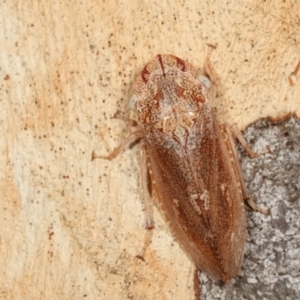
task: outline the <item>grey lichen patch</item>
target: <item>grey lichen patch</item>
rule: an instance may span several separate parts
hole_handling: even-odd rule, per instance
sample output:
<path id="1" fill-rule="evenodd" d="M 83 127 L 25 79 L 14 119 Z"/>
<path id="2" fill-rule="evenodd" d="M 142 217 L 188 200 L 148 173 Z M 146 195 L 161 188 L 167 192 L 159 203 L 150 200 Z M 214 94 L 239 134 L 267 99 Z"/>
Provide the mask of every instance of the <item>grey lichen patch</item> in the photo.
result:
<path id="1" fill-rule="evenodd" d="M 227 300 L 258 299 L 300 299 L 300 172 L 300 122 L 297 118 L 291 117 L 275 123 L 268 119 L 263 119 L 247 128 L 243 134 L 255 152 L 260 152 L 268 145 L 274 154 L 266 154 L 254 159 L 250 159 L 239 146 L 239 150 L 244 177 L 252 198 L 258 205 L 268 208 L 271 214 L 267 217 L 257 212 L 247 209 L 247 230 L 248 234 L 243 265 L 239 277 L 235 278 L 230 286 L 219 283 L 213 282 L 201 273 L 202 289 L 202 299 L 223 299 Z"/>

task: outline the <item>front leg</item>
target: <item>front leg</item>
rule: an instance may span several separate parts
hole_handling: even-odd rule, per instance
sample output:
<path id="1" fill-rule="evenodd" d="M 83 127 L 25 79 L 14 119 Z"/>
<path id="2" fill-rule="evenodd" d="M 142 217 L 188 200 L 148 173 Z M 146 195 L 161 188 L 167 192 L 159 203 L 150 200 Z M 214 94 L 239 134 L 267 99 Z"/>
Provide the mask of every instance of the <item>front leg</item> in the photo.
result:
<path id="1" fill-rule="evenodd" d="M 92 151 L 91 161 L 92 159 L 92 161 L 97 158 L 111 160 L 115 158 L 126 146 L 144 136 L 144 130 L 142 126 L 138 125 L 138 126 L 131 127 L 130 131 L 124 140 L 120 143 L 118 147 L 114 149 L 111 153 L 106 156 L 104 155 L 99 155 Z"/>
<path id="2" fill-rule="evenodd" d="M 152 230 L 154 227 L 152 204 L 152 201 L 148 191 L 148 181 L 151 177 L 151 169 L 147 157 L 146 146 L 142 139 L 140 146 L 139 155 L 140 172 L 142 184 L 142 203 L 145 216 L 145 225 L 146 231 L 144 239 L 144 244 L 140 253 L 137 257 L 144 260 L 144 256 L 147 249 L 151 241 L 152 234 Z M 137 126 L 131 127 L 130 131 L 124 140 L 120 143 L 118 147 L 114 149 L 111 153 L 106 156 L 96 154 L 93 150 L 91 159 L 92 161 L 97 158 L 111 160 L 115 158 L 123 149 L 131 143 L 141 138 L 143 138 L 144 134 L 144 128 L 139 125 Z M 150 174 L 148 177 L 148 171 Z"/>

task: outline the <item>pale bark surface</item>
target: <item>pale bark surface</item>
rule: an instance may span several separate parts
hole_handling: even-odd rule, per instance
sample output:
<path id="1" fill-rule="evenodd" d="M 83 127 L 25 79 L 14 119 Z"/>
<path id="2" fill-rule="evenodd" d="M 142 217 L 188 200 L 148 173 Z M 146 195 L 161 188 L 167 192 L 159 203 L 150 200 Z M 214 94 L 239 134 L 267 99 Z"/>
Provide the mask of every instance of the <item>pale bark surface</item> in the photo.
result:
<path id="1" fill-rule="evenodd" d="M 193 299 L 193 266 L 170 235 L 164 222 L 155 209 L 155 229 L 152 242 L 143 262 L 135 257 L 142 247 L 144 234 L 136 149 L 127 150 L 111 162 L 98 160 L 90 162 L 92 149 L 107 155 L 124 137 L 126 126 L 122 121 L 109 119 L 117 110 L 126 111 L 134 79 L 148 61 L 158 53 L 171 53 L 202 69 L 207 51 L 206 43 L 218 45 L 210 58 L 217 76 L 217 96 L 211 101 L 220 118 L 230 123 L 236 122 L 241 130 L 259 118 L 268 116 L 277 117 L 293 111 L 300 115 L 300 74 L 290 77 L 300 58 L 300 1 L 271 2 L 253 1 L 148 1 L 12 1 L 0 3 L 0 121 L 1 127 L 0 252 L 1 258 L 0 299 Z"/>

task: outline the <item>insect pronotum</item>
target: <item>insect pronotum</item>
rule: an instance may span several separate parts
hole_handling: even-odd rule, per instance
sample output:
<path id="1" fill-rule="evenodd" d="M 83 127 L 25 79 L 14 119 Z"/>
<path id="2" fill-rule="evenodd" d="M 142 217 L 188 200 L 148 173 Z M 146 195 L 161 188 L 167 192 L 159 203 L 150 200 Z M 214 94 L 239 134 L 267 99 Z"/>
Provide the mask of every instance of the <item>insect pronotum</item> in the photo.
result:
<path id="1" fill-rule="evenodd" d="M 93 158 L 113 159 L 124 147 L 139 138 L 141 174 L 144 200 L 146 207 L 146 228 L 153 229 L 153 222 L 150 197 L 147 188 L 149 175 L 157 197 L 156 203 L 175 238 L 195 265 L 214 280 L 221 280 L 227 283 L 239 273 L 244 253 L 246 230 L 246 224 L 244 208 L 245 199 L 255 209 L 267 213 L 255 205 L 251 200 L 243 180 L 233 141 L 232 132 L 238 138 L 251 157 L 256 156 L 237 129 L 217 120 L 208 100 L 208 91 L 211 84 L 209 79 L 201 74 L 194 66 L 173 55 L 156 55 L 144 68 L 136 80 L 133 88 L 134 94 L 130 101 L 130 108 L 135 111 L 138 124 L 131 127 L 130 132 L 121 144 L 109 156 L 98 156 L 93 153 Z M 208 63 L 208 74 L 211 69 Z"/>

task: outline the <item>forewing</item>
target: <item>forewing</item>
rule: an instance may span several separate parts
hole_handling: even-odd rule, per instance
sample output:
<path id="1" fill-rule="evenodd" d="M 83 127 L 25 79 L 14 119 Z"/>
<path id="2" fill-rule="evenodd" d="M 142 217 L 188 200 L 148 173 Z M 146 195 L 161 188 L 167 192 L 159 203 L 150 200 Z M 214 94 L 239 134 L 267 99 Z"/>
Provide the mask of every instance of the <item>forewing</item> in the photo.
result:
<path id="1" fill-rule="evenodd" d="M 231 278 L 235 277 L 239 272 L 243 257 L 244 252 L 246 229 L 244 206 L 243 196 L 238 173 L 233 156 L 231 145 L 225 129 L 226 125 L 221 125 L 216 121 L 210 108 L 206 106 L 197 120 L 190 135 L 190 140 L 193 140 L 190 146 L 188 144 L 188 156 L 192 163 L 192 173 L 196 175 L 196 180 L 200 191 L 205 191 L 205 197 L 201 197 L 199 202 L 206 201 L 205 210 L 207 214 L 209 222 L 209 231 L 212 236 L 211 240 L 212 249 L 214 249 L 215 257 L 222 267 L 224 277 Z M 192 145 L 196 142 L 195 146 Z"/>
<path id="2" fill-rule="evenodd" d="M 238 274 L 242 259 L 245 235 L 245 220 L 241 193 L 239 190 L 237 173 L 230 162 L 230 150 L 222 140 L 223 134 L 215 120 L 209 106 L 205 105 L 202 110 L 189 134 L 184 146 L 169 136 L 148 125 L 145 125 L 146 135 L 145 139 L 152 172 L 152 178 L 158 198 L 158 205 L 165 217 L 172 232 L 183 248 L 197 266 L 207 273 L 212 278 L 227 281 Z M 241 250 L 235 250 L 238 245 Z"/>

